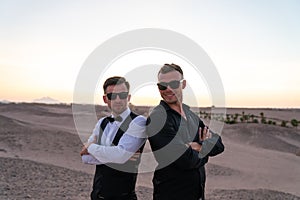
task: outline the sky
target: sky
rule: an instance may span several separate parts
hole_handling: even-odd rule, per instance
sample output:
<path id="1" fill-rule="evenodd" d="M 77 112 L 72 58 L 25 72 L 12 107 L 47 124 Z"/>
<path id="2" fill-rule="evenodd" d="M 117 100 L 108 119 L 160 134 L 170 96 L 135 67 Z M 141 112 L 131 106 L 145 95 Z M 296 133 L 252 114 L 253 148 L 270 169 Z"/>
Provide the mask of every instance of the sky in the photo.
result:
<path id="1" fill-rule="evenodd" d="M 100 45 L 114 36 L 132 30 L 144 28 L 154 28 L 171 30 L 184 35 L 200 45 L 213 62 L 218 72 L 224 87 L 226 106 L 233 107 L 300 108 L 300 36 L 300 0 L 218 0 L 204 1 L 198 0 L 134 1 L 118 0 L 112 1 L 94 0 L 55 0 L 51 1 L 41 0 L 0 0 L 0 100 L 6 100 L 18 102 L 29 102 L 35 99 L 47 96 L 66 103 L 73 102 L 74 88 L 79 73 L 84 63 L 92 52 Z M 104 104 L 100 101 L 102 96 L 101 85 L 109 75 L 124 75 L 127 71 L 142 65 L 153 64 L 161 65 L 165 63 L 179 63 L 186 72 L 185 78 L 193 89 L 196 101 L 191 100 L 188 96 L 184 99 L 189 103 L 204 106 L 212 106 L 212 99 L 210 89 L 205 83 L 204 77 L 195 77 L 187 62 L 179 57 L 160 51 L 141 51 L 132 53 L 112 61 L 110 69 L 99 78 L 95 93 L 94 103 Z M 132 103 L 138 105 L 156 105 L 160 99 L 157 88 L 154 83 L 142 86 L 137 90 L 133 91 Z"/>

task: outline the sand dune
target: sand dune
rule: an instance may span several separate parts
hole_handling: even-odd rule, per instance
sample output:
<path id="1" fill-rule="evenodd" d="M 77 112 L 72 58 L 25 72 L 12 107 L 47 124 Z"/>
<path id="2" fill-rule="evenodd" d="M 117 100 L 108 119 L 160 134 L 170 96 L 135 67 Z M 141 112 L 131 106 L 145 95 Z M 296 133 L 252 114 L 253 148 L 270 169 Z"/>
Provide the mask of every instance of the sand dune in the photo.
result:
<path id="1" fill-rule="evenodd" d="M 94 170 L 94 166 L 85 165 L 81 163 L 79 153 L 82 143 L 74 125 L 71 106 L 63 105 L 21 104 L 0 104 L 0 161 L 1 165 L 0 180 L 0 199 L 88 199 L 91 187 Z M 232 125 L 225 125 L 222 134 L 223 139 L 226 147 L 225 152 L 221 155 L 210 159 L 207 169 L 207 200 L 224 199 L 300 199 L 300 192 L 298 186 L 300 182 L 300 157 L 295 155 L 296 151 L 300 149 L 300 133 L 299 128 L 286 128 L 272 125 L 239 123 Z M 137 188 L 139 199 L 145 200 L 152 199 L 152 172 L 139 174 Z M 277 110 L 278 114 L 272 112 L 273 117 L 279 117 L 293 118 L 296 113 L 292 110 Z M 148 166 L 148 159 L 141 165 Z M 236 113 L 236 109 L 230 112 Z M 146 147 L 145 151 L 150 151 Z"/>
<path id="2" fill-rule="evenodd" d="M 45 164 L 28 160 L 13 158 L 0 158 L 1 166 L 1 181 L 0 185 L 1 189 L 0 198 L 3 199 L 70 199 L 88 199 L 90 184 L 93 175 L 72 170 L 66 168 L 53 165 Z"/>

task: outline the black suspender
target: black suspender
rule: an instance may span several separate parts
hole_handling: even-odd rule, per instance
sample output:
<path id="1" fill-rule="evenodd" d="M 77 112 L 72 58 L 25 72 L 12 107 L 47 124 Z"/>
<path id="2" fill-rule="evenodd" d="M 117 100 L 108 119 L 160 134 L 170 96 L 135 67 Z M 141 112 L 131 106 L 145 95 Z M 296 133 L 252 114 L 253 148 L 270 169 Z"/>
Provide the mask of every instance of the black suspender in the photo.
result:
<path id="1" fill-rule="evenodd" d="M 103 134 L 103 132 L 106 126 L 109 122 L 109 120 L 105 117 L 102 121 L 100 125 L 99 133 L 97 145 L 98 143 L 100 146 L 101 142 L 101 138 Z"/>
<path id="2" fill-rule="evenodd" d="M 124 121 L 119 128 L 114 138 L 112 143 L 116 146 L 118 145 L 120 139 L 127 130 L 129 126 L 129 125 L 133 119 L 137 117 L 138 115 L 132 112 L 130 114 Z M 105 128 L 109 122 L 110 121 L 106 118 L 104 118 L 101 123 L 99 132 L 98 143 L 99 145 L 101 142 L 101 138 L 103 134 L 103 132 Z"/>

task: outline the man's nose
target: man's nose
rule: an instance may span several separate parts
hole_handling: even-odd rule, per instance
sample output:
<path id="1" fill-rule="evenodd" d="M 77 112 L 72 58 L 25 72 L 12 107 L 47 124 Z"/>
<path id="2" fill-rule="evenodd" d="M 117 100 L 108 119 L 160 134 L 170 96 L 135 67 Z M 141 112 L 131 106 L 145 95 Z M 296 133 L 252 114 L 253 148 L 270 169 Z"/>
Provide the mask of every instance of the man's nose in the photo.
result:
<path id="1" fill-rule="evenodd" d="M 116 95 L 116 97 L 115 101 L 121 101 L 121 97 L 120 99 L 119 95 Z"/>
<path id="2" fill-rule="evenodd" d="M 167 85 L 167 89 L 165 90 L 169 90 L 173 91 L 173 89 L 169 86 L 171 85 Z"/>

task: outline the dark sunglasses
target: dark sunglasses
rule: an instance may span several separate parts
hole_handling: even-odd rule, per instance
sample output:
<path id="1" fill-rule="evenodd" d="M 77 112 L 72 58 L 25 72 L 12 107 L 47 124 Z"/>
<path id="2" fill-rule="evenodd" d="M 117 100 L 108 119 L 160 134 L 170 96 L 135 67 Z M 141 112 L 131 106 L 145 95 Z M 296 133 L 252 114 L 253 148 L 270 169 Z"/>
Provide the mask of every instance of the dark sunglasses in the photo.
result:
<path id="1" fill-rule="evenodd" d="M 166 90 L 169 85 L 172 89 L 177 89 L 180 85 L 180 84 L 184 79 L 181 80 L 176 80 L 168 82 L 169 83 L 163 82 L 157 83 L 157 85 L 160 91 L 161 90 Z"/>
<path id="2" fill-rule="evenodd" d="M 128 96 L 128 92 L 121 92 L 119 93 L 107 93 L 106 95 L 109 100 L 115 100 L 117 97 L 118 95 L 120 99 L 126 99 Z"/>

